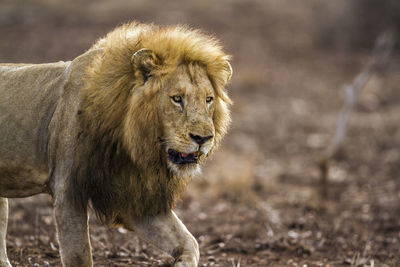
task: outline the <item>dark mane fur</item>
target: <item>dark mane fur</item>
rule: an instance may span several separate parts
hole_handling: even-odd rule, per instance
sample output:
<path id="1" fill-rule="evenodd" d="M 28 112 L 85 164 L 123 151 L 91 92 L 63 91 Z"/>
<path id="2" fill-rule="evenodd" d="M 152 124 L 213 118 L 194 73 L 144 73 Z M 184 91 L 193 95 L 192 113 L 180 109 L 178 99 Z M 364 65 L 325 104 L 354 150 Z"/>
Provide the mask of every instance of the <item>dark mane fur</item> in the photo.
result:
<path id="1" fill-rule="evenodd" d="M 132 69 L 131 58 L 134 53 L 144 47 L 153 50 L 163 63 L 163 67 L 155 70 L 152 75 L 162 77 L 173 71 L 181 63 L 198 62 L 204 66 L 217 94 L 217 108 L 213 118 L 216 131 L 215 141 L 217 145 L 227 130 L 230 119 L 227 104 L 231 102 L 224 89 L 231 72 L 227 65 L 228 56 L 224 54 L 217 41 L 196 31 L 192 31 L 182 27 L 159 28 L 155 26 L 132 23 L 118 28 L 102 39 L 92 48 L 100 51 L 88 68 L 82 90 L 81 112 L 79 116 L 80 132 L 76 133 L 77 139 L 75 166 L 70 182 L 70 190 L 77 204 L 86 205 L 89 200 L 100 219 L 106 223 L 120 223 L 122 215 L 128 214 L 132 219 L 155 215 L 171 209 L 175 200 L 185 186 L 185 179 L 178 178 L 169 171 L 163 158 L 161 144 L 158 140 L 162 135 L 156 109 L 158 104 L 157 91 L 161 84 L 147 92 L 143 92 L 138 85 L 143 83 L 136 69 Z"/>

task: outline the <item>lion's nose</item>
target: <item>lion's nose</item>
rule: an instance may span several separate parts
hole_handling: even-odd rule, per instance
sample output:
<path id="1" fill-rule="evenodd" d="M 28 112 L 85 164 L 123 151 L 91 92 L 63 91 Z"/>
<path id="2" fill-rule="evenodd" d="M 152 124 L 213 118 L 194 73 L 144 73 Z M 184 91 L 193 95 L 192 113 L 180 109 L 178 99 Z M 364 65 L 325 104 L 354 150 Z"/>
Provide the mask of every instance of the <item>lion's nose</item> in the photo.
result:
<path id="1" fill-rule="evenodd" d="M 205 143 L 207 141 L 213 138 L 213 135 L 207 136 L 203 136 L 195 135 L 191 133 L 189 133 L 190 138 L 196 142 L 197 144 L 201 145 Z"/>

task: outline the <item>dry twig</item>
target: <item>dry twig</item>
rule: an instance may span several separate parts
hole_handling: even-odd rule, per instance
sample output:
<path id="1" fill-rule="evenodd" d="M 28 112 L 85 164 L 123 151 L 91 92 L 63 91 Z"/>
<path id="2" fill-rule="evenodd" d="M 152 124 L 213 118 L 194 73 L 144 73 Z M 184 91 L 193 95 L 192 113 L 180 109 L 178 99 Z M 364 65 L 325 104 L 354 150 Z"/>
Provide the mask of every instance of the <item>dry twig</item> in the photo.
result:
<path id="1" fill-rule="evenodd" d="M 337 153 L 342 143 L 347 131 L 347 123 L 351 112 L 355 105 L 358 96 L 371 77 L 378 71 L 383 68 L 386 64 L 394 46 L 395 42 L 394 34 L 390 32 L 385 32 L 378 37 L 375 43 L 374 56 L 368 65 L 358 74 L 350 85 L 345 86 L 346 96 L 346 101 L 338 120 L 335 134 L 332 143 L 327 148 L 323 155 L 319 159 L 317 163 L 320 171 L 321 191 L 322 196 L 326 198 L 328 191 L 328 184 L 329 163 Z"/>

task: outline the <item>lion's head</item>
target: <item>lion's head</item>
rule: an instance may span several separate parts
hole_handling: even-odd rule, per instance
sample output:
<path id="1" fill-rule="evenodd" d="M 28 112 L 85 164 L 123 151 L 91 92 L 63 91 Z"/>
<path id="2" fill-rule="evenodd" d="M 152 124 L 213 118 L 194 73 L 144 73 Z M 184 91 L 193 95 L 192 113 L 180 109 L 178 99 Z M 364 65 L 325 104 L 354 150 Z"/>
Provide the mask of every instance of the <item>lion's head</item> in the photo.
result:
<path id="1" fill-rule="evenodd" d="M 154 162 L 154 158 L 161 158 L 176 176 L 190 175 L 198 170 L 198 164 L 205 159 L 222 138 L 230 121 L 227 105 L 230 101 L 224 88 L 231 75 L 232 70 L 228 62 L 228 56 L 224 54 L 216 41 L 198 32 L 179 27 L 160 28 L 147 25 L 130 24 L 119 28 L 100 41 L 94 47 L 104 50 L 96 59 L 89 72 L 93 83 L 85 89 L 92 103 L 99 102 L 98 98 L 109 102 L 106 106 L 110 110 L 99 121 L 107 128 L 102 131 L 112 131 L 113 137 L 121 137 L 125 147 L 131 155 L 132 159 L 140 165 L 147 164 L 143 161 Z M 100 87 L 108 87 L 102 92 Z"/>
<path id="2" fill-rule="evenodd" d="M 152 50 L 146 49 L 141 49 L 133 55 L 132 61 L 135 69 L 139 70 L 138 79 L 143 84 L 138 84 L 135 90 L 141 90 L 144 94 L 153 92 L 154 102 L 147 102 L 156 111 L 156 119 L 146 122 L 155 128 L 158 123 L 157 138 L 160 143 L 159 149 L 162 157 L 171 171 L 177 176 L 188 176 L 199 170 L 199 163 L 204 160 L 219 141 L 225 131 L 221 126 L 225 128 L 229 120 L 229 115 L 224 101 L 214 88 L 204 64 L 198 61 L 180 62 L 170 73 L 158 75 L 152 73 L 158 67 L 162 68 L 162 62 Z M 132 137 L 137 135 L 130 130 L 140 131 L 134 127 L 137 119 L 131 117 L 126 124 L 125 138 L 129 142 Z M 134 99 L 133 106 L 144 99 Z M 132 109 L 130 114 L 138 113 Z M 142 112 L 141 116 L 147 116 Z"/>
<path id="3" fill-rule="evenodd" d="M 232 71 L 228 62 L 229 56 L 224 53 L 216 40 L 199 32 L 180 27 L 160 27 L 132 23 L 118 28 L 99 41 L 92 49 L 99 51 L 87 72 L 83 94 L 82 117 L 84 136 L 91 138 L 92 146 L 99 150 L 103 158 L 98 161 L 109 168 L 116 168 L 109 171 L 109 175 L 117 175 L 126 176 L 128 191 L 135 194 L 137 190 L 147 190 L 149 197 L 159 194 L 153 190 L 160 190 L 166 195 L 168 203 L 172 202 L 183 177 L 190 177 L 199 170 L 199 166 L 212 152 L 225 134 L 230 121 L 228 106 L 231 102 L 226 92 L 225 86 L 231 77 Z M 113 165 L 108 162 L 125 154 L 130 159 L 119 160 Z M 90 170 L 95 169 L 99 162 L 85 168 Z M 84 174 L 87 176 L 100 175 L 96 172 Z M 92 182 L 109 181 L 104 177 Z M 139 195 L 143 203 L 143 191 Z M 89 149 L 87 153 L 98 153 Z M 108 176 L 102 172 L 100 176 Z"/>

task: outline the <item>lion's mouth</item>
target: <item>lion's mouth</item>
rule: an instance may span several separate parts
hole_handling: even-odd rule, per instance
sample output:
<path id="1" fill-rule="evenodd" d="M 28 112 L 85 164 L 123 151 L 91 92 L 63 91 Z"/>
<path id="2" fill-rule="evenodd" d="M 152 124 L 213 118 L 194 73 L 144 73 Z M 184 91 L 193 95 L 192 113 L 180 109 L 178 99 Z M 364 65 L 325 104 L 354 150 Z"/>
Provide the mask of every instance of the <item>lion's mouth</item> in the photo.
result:
<path id="1" fill-rule="evenodd" d="M 176 164 L 180 164 L 197 163 L 201 152 L 197 151 L 193 153 L 187 153 L 179 152 L 175 150 L 171 149 L 168 149 L 168 154 L 170 159 L 172 163 Z"/>

